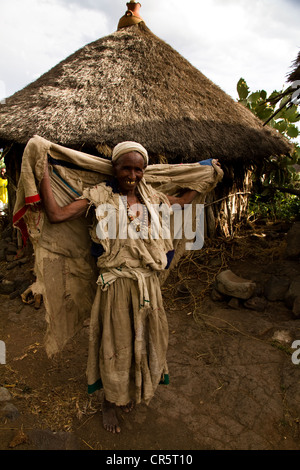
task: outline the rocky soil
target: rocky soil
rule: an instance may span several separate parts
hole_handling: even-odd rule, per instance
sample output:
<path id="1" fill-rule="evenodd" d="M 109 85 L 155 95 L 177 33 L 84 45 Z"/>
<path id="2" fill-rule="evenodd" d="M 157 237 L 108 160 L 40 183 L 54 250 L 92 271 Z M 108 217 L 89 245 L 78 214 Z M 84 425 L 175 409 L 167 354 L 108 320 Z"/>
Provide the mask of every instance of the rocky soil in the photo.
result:
<path id="1" fill-rule="evenodd" d="M 120 413 L 122 432 L 118 435 L 111 435 L 102 428 L 100 397 L 89 397 L 86 390 L 85 367 L 87 358 L 88 322 L 79 334 L 68 345 L 63 353 L 52 360 L 48 359 L 43 348 L 43 339 L 46 327 L 44 306 L 39 299 L 21 298 L 21 294 L 34 280 L 33 257 L 30 247 L 18 251 L 13 233 L 3 231 L 0 249 L 0 450 L 82 449 L 91 450 L 300 450 L 300 309 L 299 222 L 291 226 L 267 223 L 244 231 L 231 240 L 218 240 L 205 246 L 201 251 L 182 260 L 177 269 L 172 272 L 163 288 L 163 292 L 170 330 L 168 358 L 170 374 L 170 385 L 160 387 L 149 406 L 141 405 L 129 414 Z"/>

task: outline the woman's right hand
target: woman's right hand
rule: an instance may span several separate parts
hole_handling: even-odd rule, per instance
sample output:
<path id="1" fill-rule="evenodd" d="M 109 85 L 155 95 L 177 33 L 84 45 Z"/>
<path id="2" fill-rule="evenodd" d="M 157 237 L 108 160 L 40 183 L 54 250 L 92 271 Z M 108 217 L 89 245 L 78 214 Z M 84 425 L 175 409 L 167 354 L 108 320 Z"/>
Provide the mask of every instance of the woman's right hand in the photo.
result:
<path id="1" fill-rule="evenodd" d="M 45 167 L 45 172 L 40 184 L 40 193 L 43 204 L 45 211 L 50 223 L 60 223 L 66 221 L 73 220 L 80 217 L 85 214 L 89 203 L 87 199 L 78 199 L 71 203 L 61 207 L 57 203 L 55 198 L 51 187 L 48 166 L 48 162 Z"/>

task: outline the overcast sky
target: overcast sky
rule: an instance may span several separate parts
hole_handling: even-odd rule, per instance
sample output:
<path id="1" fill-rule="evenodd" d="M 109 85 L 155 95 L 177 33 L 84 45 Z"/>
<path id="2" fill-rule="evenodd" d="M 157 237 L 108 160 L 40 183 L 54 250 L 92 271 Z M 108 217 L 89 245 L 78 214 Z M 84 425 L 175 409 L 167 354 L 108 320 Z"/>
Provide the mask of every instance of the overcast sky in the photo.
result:
<path id="1" fill-rule="evenodd" d="M 141 0 L 141 15 L 151 31 L 169 44 L 179 52 L 205 75 L 235 99 L 237 98 L 236 84 L 240 77 L 245 78 L 251 90 L 265 89 L 268 93 L 286 86 L 286 76 L 300 49 L 300 0 Z M 77 50 L 90 42 L 114 32 L 120 18 L 126 12 L 126 1 L 122 0 L 0 0 L 0 99 L 8 96 L 21 89 Z"/>

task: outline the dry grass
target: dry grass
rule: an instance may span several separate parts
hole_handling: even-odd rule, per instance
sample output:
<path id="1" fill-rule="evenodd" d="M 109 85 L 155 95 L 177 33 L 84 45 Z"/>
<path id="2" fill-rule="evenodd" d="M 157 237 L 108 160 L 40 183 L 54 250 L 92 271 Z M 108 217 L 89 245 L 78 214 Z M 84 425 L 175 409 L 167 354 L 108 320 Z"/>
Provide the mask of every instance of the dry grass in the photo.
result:
<path id="1" fill-rule="evenodd" d="M 238 235 L 231 239 L 217 238 L 213 240 L 208 240 L 202 250 L 194 252 L 188 252 L 179 262 L 176 268 L 171 274 L 162 290 L 168 302 L 174 302 L 185 299 L 184 310 L 193 315 L 197 322 L 201 313 L 203 301 L 210 293 L 216 278 L 219 273 L 227 269 L 232 261 L 241 261 L 249 259 L 256 260 L 258 264 L 265 265 L 283 256 L 286 244 L 282 239 L 276 239 L 263 243 L 264 229 L 258 229 L 255 232 L 247 230 L 241 230 Z M 177 289 L 184 284 L 189 290 L 189 296 L 181 296 Z"/>

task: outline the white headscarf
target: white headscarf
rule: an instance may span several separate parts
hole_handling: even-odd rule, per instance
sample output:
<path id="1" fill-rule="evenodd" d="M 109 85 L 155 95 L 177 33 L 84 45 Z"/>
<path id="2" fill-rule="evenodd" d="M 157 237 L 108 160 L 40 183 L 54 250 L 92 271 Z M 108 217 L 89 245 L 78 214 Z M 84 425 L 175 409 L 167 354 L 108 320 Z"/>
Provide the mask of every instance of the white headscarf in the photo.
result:
<path id="1" fill-rule="evenodd" d="M 136 142 L 130 141 L 126 141 L 118 144 L 114 147 L 112 155 L 112 162 L 114 162 L 122 155 L 129 152 L 137 152 L 141 154 L 144 159 L 145 163 L 145 166 L 147 166 L 149 160 L 147 150 L 140 144 Z"/>

